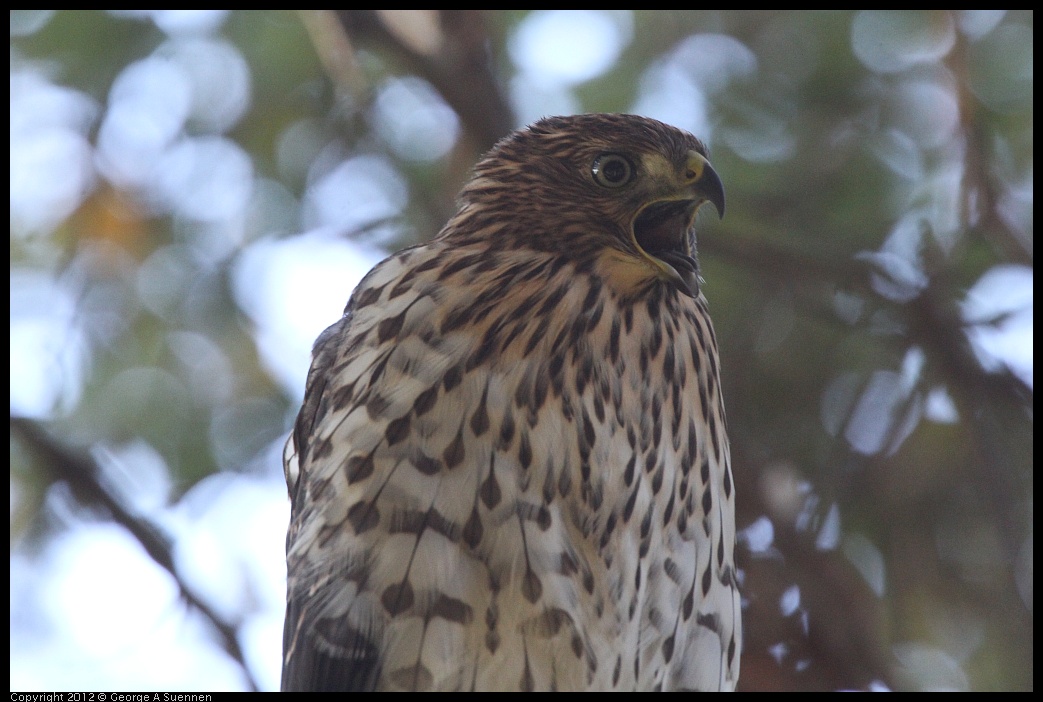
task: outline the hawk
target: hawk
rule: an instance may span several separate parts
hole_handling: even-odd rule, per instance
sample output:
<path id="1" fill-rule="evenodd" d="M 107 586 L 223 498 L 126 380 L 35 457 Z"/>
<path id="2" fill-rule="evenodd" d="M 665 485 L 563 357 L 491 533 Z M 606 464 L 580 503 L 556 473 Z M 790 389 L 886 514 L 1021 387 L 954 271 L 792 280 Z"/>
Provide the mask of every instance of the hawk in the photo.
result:
<path id="1" fill-rule="evenodd" d="M 734 561 L 734 491 L 715 337 L 701 287 L 692 224 L 699 205 L 710 201 L 723 216 L 725 191 L 702 143 L 692 135 L 653 120 L 631 115 L 592 114 L 546 118 L 501 140 L 478 164 L 458 200 L 458 209 L 435 239 L 392 255 L 372 269 L 353 292 L 342 318 L 317 338 L 303 404 L 286 450 L 286 474 L 293 509 L 287 540 L 288 587 L 282 685 L 284 690 L 437 690 L 734 689 L 741 646 L 740 603 Z"/>

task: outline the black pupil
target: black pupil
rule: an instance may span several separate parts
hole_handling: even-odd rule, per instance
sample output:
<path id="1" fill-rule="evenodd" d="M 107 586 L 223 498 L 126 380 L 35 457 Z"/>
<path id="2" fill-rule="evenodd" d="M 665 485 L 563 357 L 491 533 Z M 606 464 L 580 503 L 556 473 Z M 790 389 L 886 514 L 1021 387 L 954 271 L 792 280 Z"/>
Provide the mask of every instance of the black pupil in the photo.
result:
<path id="1" fill-rule="evenodd" d="M 609 158 L 602 166 L 601 172 L 606 181 L 612 183 L 618 183 L 625 179 L 628 170 L 626 165 L 621 159 L 615 158 Z"/>

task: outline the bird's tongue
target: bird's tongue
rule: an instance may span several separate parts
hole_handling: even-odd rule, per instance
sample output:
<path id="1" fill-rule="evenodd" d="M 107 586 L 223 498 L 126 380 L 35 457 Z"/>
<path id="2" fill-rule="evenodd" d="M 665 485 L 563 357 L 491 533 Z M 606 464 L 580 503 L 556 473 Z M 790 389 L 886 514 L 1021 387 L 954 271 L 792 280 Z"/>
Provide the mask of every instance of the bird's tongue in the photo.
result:
<path id="1" fill-rule="evenodd" d="M 693 257 L 684 253 L 675 251 L 666 251 L 664 252 L 649 252 L 657 258 L 673 267 L 684 283 L 684 287 L 678 286 L 680 290 L 694 298 L 699 294 L 699 286 L 698 265 Z"/>

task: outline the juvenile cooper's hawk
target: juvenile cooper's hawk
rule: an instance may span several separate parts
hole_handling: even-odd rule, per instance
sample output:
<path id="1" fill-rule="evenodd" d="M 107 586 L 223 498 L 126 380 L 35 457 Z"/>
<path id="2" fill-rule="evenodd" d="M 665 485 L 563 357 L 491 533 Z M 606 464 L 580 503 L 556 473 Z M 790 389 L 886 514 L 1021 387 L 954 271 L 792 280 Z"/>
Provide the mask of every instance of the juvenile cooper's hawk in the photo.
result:
<path id="1" fill-rule="evenodd" d="M 741 643 L 740 603 L 733 562 L 734 496 L 715 338 L 700 282 L 691 225 L 697 208 L 708 200 L 723 214 L 724 190 L 700 140 L 667 125 L 634 115 L 599 115 L 547 118 L 501 141 L 480 163 L 459 197 L 459 209 L 434 241 L 402 251 L 379 263 L 355 289 L 342 318 L 317 339 L 303 407 L 287 448 L 286 472 L 293 508 L 287 543 L 288 601 L 284 633 L 283 690 L 570 689 L 732 689 L 737 681 Z"/>

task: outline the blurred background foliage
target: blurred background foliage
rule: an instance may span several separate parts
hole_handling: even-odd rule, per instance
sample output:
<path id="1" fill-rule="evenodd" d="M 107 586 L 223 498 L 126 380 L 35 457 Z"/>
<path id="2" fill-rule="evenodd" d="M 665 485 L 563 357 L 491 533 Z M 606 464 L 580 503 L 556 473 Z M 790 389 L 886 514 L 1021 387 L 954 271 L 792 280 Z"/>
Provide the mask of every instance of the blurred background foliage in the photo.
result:
<path id="1" fill-rule="evenodd" d="M 676 124 L 707 140 L 728 192 L 728 217 L 700 222 L 700 257 L 720 345 L 738 496 L 739 553 L 746 610 L 741 689 L 1032 689 L 1032 442 L 1033 28 L 1031 11 L 694 12 L 695 11 L 120 11 L 11 11 L 11 689 L 272 689 L 278 685 L 287 511 L 280 449 L 301 397 L 311 340 L 337 317 L 358 278 L 388 251 L 435 235 L 476 158 L 502 135 L 543 115 L 595 111 L 633 111 Z"/>

